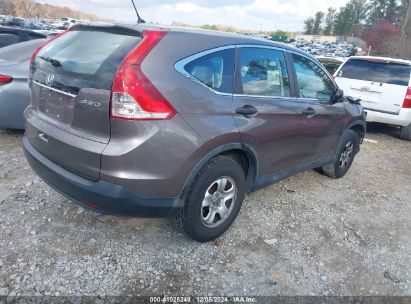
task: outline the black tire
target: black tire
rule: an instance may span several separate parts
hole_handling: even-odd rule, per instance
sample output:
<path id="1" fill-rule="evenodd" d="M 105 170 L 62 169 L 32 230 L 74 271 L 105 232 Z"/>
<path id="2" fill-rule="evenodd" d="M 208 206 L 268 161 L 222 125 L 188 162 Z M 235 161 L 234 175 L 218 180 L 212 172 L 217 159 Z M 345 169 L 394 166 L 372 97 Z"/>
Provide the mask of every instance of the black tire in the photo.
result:
<path id="1" fill-rule="evenodd" d="M 404 140 L 411 141 L 411 124 L 407 125 L 409 126 L 405 126 L 401 127 L 400 132 L 400 138 Z"/>
<path id="2" fill-rule="evenodd" d="M 357 132 L 350 130 L 344 131 L 344 133 L 340 141 L 336 154 L 336 158 L 334 162 L 324 165 L 321 169 L 322 173 L 327 176 L 333 178 L 340 178 L 344 176 L 347 172 L 351 166 L 355 157 L 359 150 L 360 141 L 360 137 Z M 348 149 L 350 142 L 352 145 L 352 151 L 350 156 L 348 159 L 344 157 L 343 153 L 348 154 L 349 148 Z M 342 157 L 345 160 L 341 161 Z"/>
<path id="3" fill-rule="evenodd" d="M 185 206 L 179 214 L 172 218 L 173 225 L 179 230 L 184 232 L 192 239 L 199 242 L 207 242 L 217 238 L 225 232 L 231 225 L 237 216 L 241 207 L 244 198 L 245 180 L 245 176 L 243 168 L 235 161 L 230 158 L 222 156 L 218 156 L 210 160 L 200 171 L 197 175 L 191 186 L 188 194 L 185 200 Z M 203 222 L 204 214 L 204 209 L 213 207 L 203 207 L 203 203 L 206 193 L 216 180 L 228 177 L 233 183 L 234 191 L 236 187 L 236 194 L 233 199 L 227 201 L 231 210 L 221 222 L 222 223 L 214 227 L 209 227 Z M 218 214 L 216 217 L 218 223 Z M 218 193 L 216 188 L 215 193 Z M 228 185 L 230 181 L 225 184 Z"/>

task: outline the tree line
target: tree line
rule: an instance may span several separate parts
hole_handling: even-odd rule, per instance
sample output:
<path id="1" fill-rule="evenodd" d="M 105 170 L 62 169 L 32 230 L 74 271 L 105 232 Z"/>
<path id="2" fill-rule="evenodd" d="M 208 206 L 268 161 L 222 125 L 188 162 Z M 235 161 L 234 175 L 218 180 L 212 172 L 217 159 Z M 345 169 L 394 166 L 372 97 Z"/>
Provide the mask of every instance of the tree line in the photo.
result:
<path id="1" fill-rule="evenodd" d="M 411 59 L 411 23 L 410 19 L 411 11 L 411 0 L 350 0 L 346 5 L 337 9 L 330 6 L 326 12 L 317 12 L 314 16 L 307 18 L 304 22 L 305 30 L 305 34 L 312 35 L 323 35 L 354 36 L 359 37 L 366 41 L 372 48 L 373 54 L 396 56 L 400 56 Z"/>
<path id="2" fill-rule="evenodd" d="M 71 9 L 67 7 L 62 7 L 48 4 L 44 3 L 39 3 L 33 0 L 0 0 L 0 15 L 9 15 L 22 17 L 29 18 L 43 18 L 56 19 L 64 17 L 69 17 L 82 20 L 82 19 L 93 20 L 98 18 L 94 15 L 85 13 Z"/>
<path id="3" fill-rule="evenodd" d="M 366 27 L 370 27 L 382 20 L 390 22 L 399 27 L 403 25 L 409 11 L 410 0 L 373 0 L 369 1 L 365 0 L 352 0 L 338 10 L 332 7 L 328 8 L 327 12 L 318 12 L 312 17 L 307 18 L 304 22 L 305 26 L 305 33 L 311 35 L 350 35 L 362 30 Z"/>

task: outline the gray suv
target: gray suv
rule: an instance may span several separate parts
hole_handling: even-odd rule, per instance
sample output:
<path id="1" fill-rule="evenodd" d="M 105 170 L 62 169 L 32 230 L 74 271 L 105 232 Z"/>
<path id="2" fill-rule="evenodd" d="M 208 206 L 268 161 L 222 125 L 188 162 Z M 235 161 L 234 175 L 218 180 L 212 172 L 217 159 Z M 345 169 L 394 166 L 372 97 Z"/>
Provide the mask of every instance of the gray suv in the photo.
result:
<path id="1" fill-rule="evenodd" d="M 82 24 L 75 26 L 38 49 L 33 55 L 30 71 L 31 104 L 25 111 L 26 131 L 23 141 L 26 156 L 31 166 L 51 187 L 85 207 L 101 212 L 119 215 L 150 217 L 168 217 L 194 240 L 205 242 L 220 236 L 232 223 L 238 214 L 245 195 L 257 189 L 305 170 L 316 169 L 333 178 L 342 177 L 350 167 L 365 134 L 365 122 L 362 107 L 357 101 L 345 97 L 321 64 L 309 55 L 285 45 L 239 35 L 209 31 L 102 24 Z"/>

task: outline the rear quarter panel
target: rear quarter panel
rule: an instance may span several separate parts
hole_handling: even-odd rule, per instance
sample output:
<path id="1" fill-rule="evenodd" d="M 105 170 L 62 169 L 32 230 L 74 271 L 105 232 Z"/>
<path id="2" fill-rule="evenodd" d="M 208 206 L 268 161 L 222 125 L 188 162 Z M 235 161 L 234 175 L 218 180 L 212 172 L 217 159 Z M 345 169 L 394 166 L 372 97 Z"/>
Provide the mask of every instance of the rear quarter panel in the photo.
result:
<path id="1" fill-rule="evenodd" d="M 203 154 L 220 145 L 232 142 L 240 142 L 240 134 L 232 116 L 232 107 L 233 99 L 231 95 L 214 93 L 204 86 L 195 82 L 177 71 L 174 65 L 179 61 L 190 56 L 207 50 L 229 45 L 236 44 L 238 41 L 236 37 L 229 37 L 199 33 L 179 32 L 170 31 L 166 36 L 146 59 L 143 63 L 143 71 L 165 97 L 173 106 L 181 116 L 195 131 L 202 139 L 207 144 L 199 154 Z"/>
<path id="2" fill-rule="evenodd" d="M 175 197 L 181 195 L 197 164 L 213 149 L 229 143 L 240 143 L 240 136 L 232 116 L 232 96 L 216 94 L 179 73 L 175 68 L 175 64 L 182 59 L 203 51 L 221 46 L 233 44 L 236 39 L 198 33 L 178 32 L 170 31 L 147 56 L 142 64 L 142 71 L 175 109 L 179 113 L 169 121 L 130 121 L 112 120 L 111 127 L 112 136 L 109 144 L 102 155 L 101 178 L 124 185 L 143 196 L 166 197 Z"/>
<path id="3" fill-rule="evenodd" d="M 177 197 L 180 193 L 185 182 L 196 162 L 193 156 L 203 143 L 196 133 L 178 114 L 170 120 L 158 121 L 132 121 L 113 119 L 111 123 L 111 132 L 112 136 L 110 142 L 102 153 L 100 179 L 122 185 L 137 193 L 141 196 L 150 197 Z"/>

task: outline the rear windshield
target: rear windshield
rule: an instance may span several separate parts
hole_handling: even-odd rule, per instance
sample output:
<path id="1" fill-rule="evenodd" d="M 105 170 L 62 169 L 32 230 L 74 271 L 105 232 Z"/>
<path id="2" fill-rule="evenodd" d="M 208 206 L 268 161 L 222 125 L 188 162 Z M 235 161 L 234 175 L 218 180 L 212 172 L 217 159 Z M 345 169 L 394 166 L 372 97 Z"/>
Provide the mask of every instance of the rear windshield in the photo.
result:
<path id="1" fill-rule="evenodd" d="M 45 65 L 53 65 L 56 69 L 56 73 L 60 74 L 76 74 L 76 76 L 83 76 L 87 77 L 98 74 L 105 74 L 106 77 L 113 78 L 117 67 L 125 56 L 137 45 L 141 38 L 137 36 L 123 35 L 98 31 L 71 31 L 47 45 L 38 54 L 36 58 L 36 66 L 38 61 Z"/>
<path id="2" fill-rule="evenodd" d="M 391 63 L 375 62 L 366 60 L 350 59 L 345 63 L 340 71 L 337 76 L 340 77 L 352 79 L 363 80 L 381 83 L 393 84 L 398 85 L 404 86 L 408 86 L 410 78 L 411 70 L 411 66 L 403 64 Z"/>

